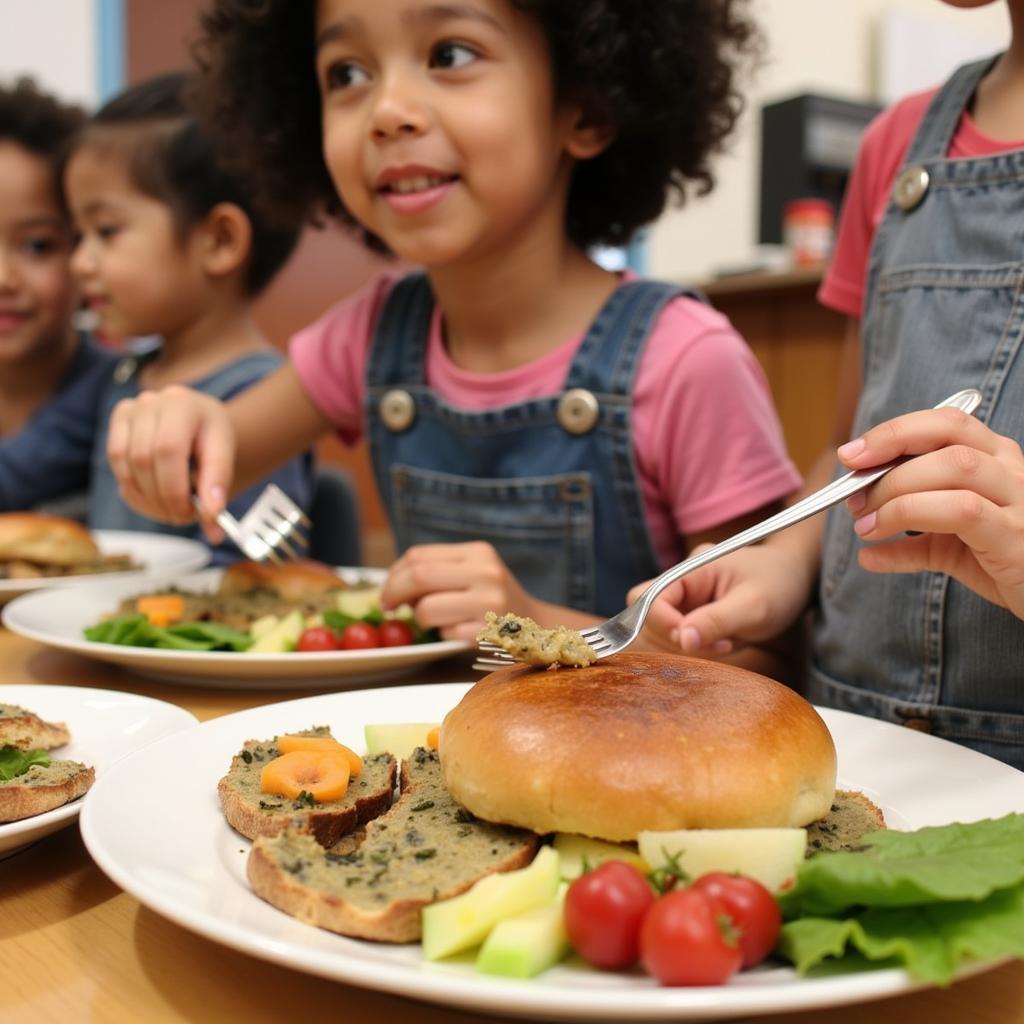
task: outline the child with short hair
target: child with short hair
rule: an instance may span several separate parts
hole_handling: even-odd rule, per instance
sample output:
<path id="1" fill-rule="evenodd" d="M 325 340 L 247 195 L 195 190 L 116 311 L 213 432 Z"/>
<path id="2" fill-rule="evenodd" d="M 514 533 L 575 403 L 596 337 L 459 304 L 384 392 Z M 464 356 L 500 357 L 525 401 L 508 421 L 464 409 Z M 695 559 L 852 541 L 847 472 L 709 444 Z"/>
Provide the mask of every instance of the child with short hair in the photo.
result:
<path id="1" fill-rule="evenodd" d="M 51 509 L 84 515 L 89 462 L 93 448 L 95 408 L 117 357 L 94 344 L 72 325 L 78 295 L 68 266 L 74 238 L 60 188 L 59 165 L 63 152 L 85 119 L 84 111 L 43 91 L 29 78 L 0 86 L 0 511 L 28 509 L 46 502 Z"/>
<path id="2" fill-rule="evenodd" d="M 130 509 L 123 501 L 105 455 L 109 414 L 120 399 L 143 397 L 149 389 L 186 385 L 204 394 L 225 400 L 242 393 L 281 365 L 283 358 L 265 339 L 252 317 L 252 303 L 292 253 L 298 234 L 296 227 L 272 223 L 255 208 L 243 178 L 223 170 L 219 140 L 202 128 L 185 103 L 191 75 L 170 72 L 129 88 L 97 111 L 78 136 L 65 165 L 64 182 L 70 208 L 81 237 L 71 261 L 86 301 L 106 334 L 122 338 L 158 336 L 157 341 L 122 358 L 99 405 L 97 434 L 90 478 L 89 525 L 106 528 L 153 529 L 153 522 Z M 312 465 L 306 445 L 300 445 L 274 472 L 262 474 L 229 505 L 232 513 L 241 517 L 270 479 L 303 507 L 310 505 Z M 240 558 L 238 549 L 225 541 L 212 550 L 215 563 Z M 162 531 L 202 536 L 195 527 L 163 527 Z"/>
<path id="3" fill-rule="evenodd" d="M 488 610 L 517 612 L 546 625 L 589 623 L 622 607 L 630 584 L 676 561 L 697 543 L 726 535 L 769 510 L 798 484 L 759 365 L 729 323 L 686 289 L 607 273 L 587 256 L 597 243 L 622 244 L 662 211 L 669 194 L 711 187 L 710 159 L 732 129 L 742 103 L 734 88 L 735 66 L 754 49 L 756 33 L 740 0 L 523 2 L 480 0 L 438 6 L 430 0 L 323 0 L 317 2 L 217 0 L 204 20 L 205 100 L 238 161 L 258 169 L 268 203 L 297 217 L 331 211 L 371 243 L 426 271 L 385 277 L 292 338 L 289 366 L 227 406 L 180 390 L 123 403 L 115 410 L 108 451 L 127 498 L 150 516 L 189 520 L 189 456 L 197 458 L 198 491 L 210 519 L 231 490 L 331 429 L 350 442 L 365 436 L 401 555 L 384 584 L 385 604 L 412 603 L 418 621 L 450 638 L 473 639 Z"/>

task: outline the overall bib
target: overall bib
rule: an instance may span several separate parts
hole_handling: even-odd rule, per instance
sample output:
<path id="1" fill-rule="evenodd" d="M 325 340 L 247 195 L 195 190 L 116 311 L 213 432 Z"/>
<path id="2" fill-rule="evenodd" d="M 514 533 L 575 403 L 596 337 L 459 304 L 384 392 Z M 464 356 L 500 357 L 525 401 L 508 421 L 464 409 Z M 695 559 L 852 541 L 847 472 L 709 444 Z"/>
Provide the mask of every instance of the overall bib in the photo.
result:
<path id="1" fill-rule="evenodd" d="M 960 388 L 977 387 L 984 396 L 975 415 L 999 434 L 1024 440 L 1024 366 L 1020 352 L 1024 322 L 1024 149 L 981 158 L 947 159 L 946 154 L 959 120 L 991 60 L 961 68 L 933 99 L 912 143 L 871 250 L 862 333 L 863 389 L 851 437 L 895 415 L 931 406 Z M 827 526 L 808 695 L 815 702 L 923 729 L 1024 768 L 1024 622 L 947 577 L 938 573 L 871 574 L 856 564 L 857 542 L 848 510 L 841 506 L 831 511 Z"/>
<path id="2" fill-rule="evenodd" d="M 667 302 L 684 291 L 675 286 L 641 280 L 620 285 L 599 312 L 575 355 L 561 393 L 483 411 L 461 411 L 442 402 L 426 384 L 426 349 L 434 301 L 426 276 L 417 273 L 398 281 L 387 298 L 374 333 L 367 371 L 367 434 L 378 486 L 400 552 L 415 544 L 489 540 L 527 592 L 546 601 L 607 616 L 623 608 L 629 587 L 660 572 L 648 527 L 634 459 L 631 421 L 632 383 L 649 331 Z"/>

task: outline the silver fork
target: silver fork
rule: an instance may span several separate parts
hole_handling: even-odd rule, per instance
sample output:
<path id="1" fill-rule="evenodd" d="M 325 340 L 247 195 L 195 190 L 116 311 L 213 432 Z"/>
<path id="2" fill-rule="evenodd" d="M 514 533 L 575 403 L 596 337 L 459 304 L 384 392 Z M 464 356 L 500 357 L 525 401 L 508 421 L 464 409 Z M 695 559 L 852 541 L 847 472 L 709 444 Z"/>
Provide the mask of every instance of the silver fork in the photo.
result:
<path id="1" fill-rule="evenodd" d="M 302 531 L 311 528 L 311 522 L 299 506 L 274 483 L 267 485 L 247 512 L 239 520 L 225 509 L 215 519 L 225 533 L 248 558 L 255 561 L 268 560 L 277 564 L 282 564 L 281 551 L 287 558 L 294 559 L 301 557 L 296 547 L 308 548 L 308 536 Z M 193 495 L 193 503 L 198 512 L 203 512 L 197 496 Z"/>
<path id="2" fill-rule="evenodd" d="M 582 636 L 595 652 L 598 660 L 622 651 L 636 639 L 656 598 L 669 585 L 691 572 L 740 548 L 750 545 L 833 506 L 875 482 L 910 457 L 902 457 L 881 466 L 866 470 L 850 472 L 786 509 L 665 571 L 646 588 L 636 602 L 602 623 L 581 631 Z M 472 666 L 477 670 L 488 671 L 515 663 L 515 659 L 500 647 L 490 642 L 480 642 L 479 647 L 480 655 Z M 967 413 L 972 413 L 982 399 L 981 393 L 974 389 L 967 389 L 950 396 L 934 408 L 955 407 Z"/>

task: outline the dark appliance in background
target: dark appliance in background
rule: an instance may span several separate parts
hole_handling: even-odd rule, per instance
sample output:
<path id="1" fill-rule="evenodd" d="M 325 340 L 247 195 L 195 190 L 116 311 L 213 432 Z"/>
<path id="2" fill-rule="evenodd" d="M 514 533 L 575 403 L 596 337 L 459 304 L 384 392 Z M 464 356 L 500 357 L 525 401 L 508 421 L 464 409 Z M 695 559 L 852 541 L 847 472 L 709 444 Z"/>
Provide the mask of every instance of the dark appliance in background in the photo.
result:
<path id="1" fill-rule="evenodd" d="M 837 218 L 848 177 L 853 165 L 861 135 L 868 123 L 882 108 L 877 104 L 848 101 L 808 93 L 763 106 L 761 113 L 761 173 L 759 243 L 783 243 L 783 211 L 789 201 L 816 197 L 829 201 Z"/>

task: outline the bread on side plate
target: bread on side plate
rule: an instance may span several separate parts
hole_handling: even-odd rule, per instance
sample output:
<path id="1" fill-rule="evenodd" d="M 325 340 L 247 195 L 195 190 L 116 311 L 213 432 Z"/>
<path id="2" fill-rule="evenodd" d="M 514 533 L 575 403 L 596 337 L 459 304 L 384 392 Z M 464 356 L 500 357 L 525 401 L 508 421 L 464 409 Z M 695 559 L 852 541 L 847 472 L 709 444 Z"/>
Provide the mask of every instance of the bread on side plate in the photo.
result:
<path id="1" fill-rule="evenodd" d="M 229 824 L 246 838 L 277 835 L 286 828 L 310 833 L 321 846 L 332 846 L 344 836 L 384 811 L 391 805 L 397 776 L 397 765 L 393 756 L 386 753 L 364 759 L 364 767 L 359 775 L 351 779 L 346 793 L 340 800 L 312 803 L 265 793 L 261 790 L 260 778 L 263 766 L 280 755 L 275 738 L 268 740 L 248 740 L 233 758 L 228 773 L 219 781 L 218 788 L 222 810 Z M 332 738 L 328 727 L 316 727 L 299 731 L 293 735 Z"/>
<path id="2" fill-rule="evenodd" d="M 23 750 L 50 750 L 68 743 L 70 739 L 69 730 L 63 722 L 47 722 L 33 712 L 16 705 L 0 703 L 0 747 L 13 746 Z"/>
<path id="3" fill-rule="evenodd" d="M 355 849 L 325 850 L 309 835 L 289 830 L 273 837 L 257 838 L 246 865 L 249 881 L 258 896 L 300 920 L 343 935 L 389 943 L 417 942 L 421 935 L 420 910 L 428 904 L 456 896 L 487 875 L 527 866 L 537 850 L 540 838 L 527 831 L 479 821 L 454 802 L 446 790 L 436 752 L 417 747 L 410 760 L 402 762 L 401 795 L 391 809 L 367 824 L 362 842 Z"/>
<path id="4" fill-rule="evenodd" d="M 95 770 L 79 762 L 68 760 L 53 760 L 47 765 L 33 765 L 25 772 L 12 779 L 0 782 L 0 824 L 17 821 L 50 811 L 82 796 L 95 781 Z"/>

